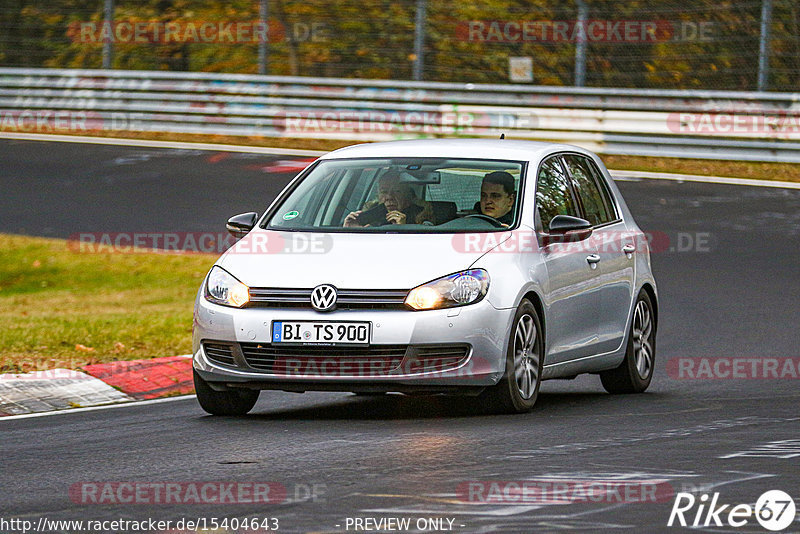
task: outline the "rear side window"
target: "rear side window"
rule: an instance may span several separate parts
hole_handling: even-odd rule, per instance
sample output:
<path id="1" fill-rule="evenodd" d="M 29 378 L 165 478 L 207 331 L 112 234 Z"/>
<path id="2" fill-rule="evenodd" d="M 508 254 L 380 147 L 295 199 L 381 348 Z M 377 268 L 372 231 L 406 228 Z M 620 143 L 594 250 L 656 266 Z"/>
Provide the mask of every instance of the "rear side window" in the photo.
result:
<path id="1" fill-rule="evenodd" d="M 571 193 L 569 180 L 566 174 L 557 158 L 550 158 L 543 163 L 539 171 L 536 198 L 537 208 L 543 229 L 547 232 L 551 220 L 557 215 L 563 215 L 578 216 L 577 209 Z"/>
<path id="2" fill-rule="evenodd" d="M 427 186 L 427 196 L 426 200 L 441 202 L 446 201 L 455 202 L 456 206 L 459 211 L 467 211 L 473 209 L 477 200 L 480 199 L 482 175 L 476 175 L 471 179 L 459 172 L 449 172 L 443 171 L 439 173 L 440 179 L 439 183 L 434 183 Z"/>
<path id="3" fill-rule="evenodd" d="M 563 159 L 574 182 L 584 208 L 586 219 L 595 226 L 607 223 L 616 219 L 616 215 L 611 201 L 605 188 L 598 182 L 601 178 L 594 164 L 583 156 L 571 155 L 565 155 Z"/>

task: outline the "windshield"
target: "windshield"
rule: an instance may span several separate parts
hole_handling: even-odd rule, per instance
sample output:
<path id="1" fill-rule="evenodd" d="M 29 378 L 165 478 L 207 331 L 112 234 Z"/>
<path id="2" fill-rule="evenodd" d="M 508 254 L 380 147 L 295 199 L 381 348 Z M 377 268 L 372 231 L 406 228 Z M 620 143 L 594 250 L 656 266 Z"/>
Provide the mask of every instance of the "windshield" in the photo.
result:
<path id="1" fill-rule="evenodd" d="M 424 233 L 504 230 L 515 226 L 519 202 L 520 178 L 524 170 L 524 162 L 493 160 L 414 158 L 392 159 L 361 159 L 325 160 L 318 163 L 270 215 L 266 227 L 277 230 L 365 232 L 409 232 Z"/>

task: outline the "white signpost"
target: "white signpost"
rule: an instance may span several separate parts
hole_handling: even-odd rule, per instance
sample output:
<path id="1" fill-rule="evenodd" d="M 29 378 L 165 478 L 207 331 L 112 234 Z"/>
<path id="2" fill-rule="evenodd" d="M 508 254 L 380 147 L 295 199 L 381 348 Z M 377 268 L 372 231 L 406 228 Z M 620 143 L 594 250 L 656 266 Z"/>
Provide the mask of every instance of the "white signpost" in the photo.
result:
<path id="1" fill-rule="evenodd" d="M 532 57 L 509 57 L 509 81 L 516 83 L 529 83 L 533 82 L 533 68 Z"/>

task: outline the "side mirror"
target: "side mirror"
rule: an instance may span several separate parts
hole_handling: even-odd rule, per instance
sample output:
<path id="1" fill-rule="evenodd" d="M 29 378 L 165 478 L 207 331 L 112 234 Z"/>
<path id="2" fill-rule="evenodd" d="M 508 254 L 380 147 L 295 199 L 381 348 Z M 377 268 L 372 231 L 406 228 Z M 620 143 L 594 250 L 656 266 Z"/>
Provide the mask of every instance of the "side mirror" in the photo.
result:
<path id="1" fill-rule="evenodd" d="M 589 221 L 576 217 L 565 215 L 557 215 L 551 221 L 549 227 L 549 242 L 570 242 L 581 241 L 589 237 L 592 233 L 592 226 Z"/>
<path id="2" fill-rule="evenodd" d="M 255 212 L 248 212 L 231 217 L 226 224 L 226 228 L 230 234 L 237 238 L 244 237 L 255 225 L 258 219 L 258 214 Z"/>

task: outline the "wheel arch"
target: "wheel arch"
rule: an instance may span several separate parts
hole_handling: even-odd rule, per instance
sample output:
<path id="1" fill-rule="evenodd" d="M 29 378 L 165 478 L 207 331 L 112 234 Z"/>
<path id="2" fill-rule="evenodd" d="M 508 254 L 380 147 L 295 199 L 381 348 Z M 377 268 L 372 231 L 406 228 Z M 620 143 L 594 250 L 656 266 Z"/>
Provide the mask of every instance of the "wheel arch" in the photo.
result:
<path id="1" fill-rule="evenodd" d="M 524 299 L 529 300 L 533 305 L 536 310 L 539 317 L 542 333 L 542 341 L 544 345 L 547 339 L 546 334 L 547 328 L 546 323 L 546 319 L 544 311 L 543 301 L 537 292 L 533 290 L 529 290 L 523 295 L 521 300 Z"/>
<path id="2" fill-rule="evenodd" d="M 641 290 L 646 292 L 653 306 L 653 311 L 656 327 L 657 329 L 659 314 L 657 296 L 656 297 L 655 289 L 649 282 L 645 282 L 642 287 Z"/>

